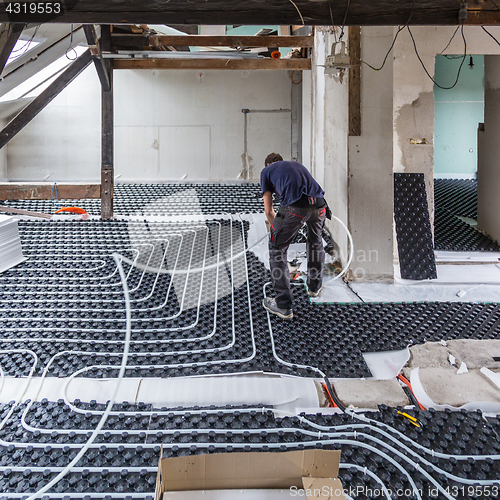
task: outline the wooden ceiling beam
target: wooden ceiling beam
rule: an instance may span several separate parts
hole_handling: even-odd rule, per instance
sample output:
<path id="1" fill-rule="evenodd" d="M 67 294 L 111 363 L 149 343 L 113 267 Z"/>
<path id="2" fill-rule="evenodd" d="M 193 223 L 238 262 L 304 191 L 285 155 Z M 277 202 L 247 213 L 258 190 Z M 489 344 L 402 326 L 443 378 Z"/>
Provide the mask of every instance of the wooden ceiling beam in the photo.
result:
<path id="1" fill-rule="evenodd" d="M 7 1 L 0 9 L 0 22 L 40 23 L 123 24 L 174 24 L 197 25 L 209 24 L 280 25 L 341 25 L 345 21 L 346 26 L 402 25 L 406 23 L 411 12 L 411 25 L 458 25 L 461 0 L 421 0 L 417 2 L 396 0 L 351 0 L 346 14 L 346 2 L 299 0 L 292 2 L 280 0 L 234 0 L 230 2 L 226 0 L 191 0 L 187 5 L 185 0 L 99 0 L 74 0 L 70 2 L 64 2 L 65 6 L 60 14 L 33 14 L 21 12 L 18 14 L 6 12 Z M 493 6 L 483 4 L 491 11 Z"/>
<path id="2" fill-rule="evenodd" d="M 29 182 L 0 182 L 0 200 L 49 200 L 55 197 L 53 182 L 41 182 L 37 183 Z M 70 183 L 61 183 L 57 182 L 57 197 L 60 199 L 96 199 L 100 198 L 100 184 Z"/>
<path id="3" fill-rule="evenodd" d="M 208 47 L 303 47 L 313 47 L 315 39 L 311 36 L 234 36 L 188 35 L 150 35 L 152 36 L 116 34 L 112 36 L 112 43 L 121 46 L 150 46 L 154 47 L 165 46 L 185 46 Z"/>
<path id="4" fill-rule="evenodd" d="M 466 25 L 482 25 L 489 26 L 500 25 L 500 11 L 496 10 L 491 11 L 481 10 L 468 10 L 468 16 L 464 23 Z"/>
<path id="5" fill-rule="evenodd" d="M 104 60 L 102 56 L 102 52 L 99 40 L 94 25 L 84 25 L 83 27 L 87 40 L 87 41 L 97 73 L 101 83 L 102 89 L 108 92 L 111 88 L 110 64 L 109 61 Z"/>
<path id="6" fill-rule="evenodd" d="M 209 70 L 213 69 L 224 70 L 311 70 L 311 60 L 307 58 L 287 59 L 281 59 L 277 60 L 270 58 L 252 58 L 232 59 L 228 58 L 214 59 L 201 58 L 197 59 L 191 58 L 185 58 L 151 59 L 150 58 L 141 60 L 135 59 L 114 59 L 114 69 L 118 70 L 122 69 L 184 69 Z"/>
<path id="7" fill-rule="evenodd" d="M 92 61 L 92 57 L 89 49 L 81 55 L 65 70 L 43 91 L 4 127 L 0 134 L 0 150 L 34 118 L 88 66 Z"/>

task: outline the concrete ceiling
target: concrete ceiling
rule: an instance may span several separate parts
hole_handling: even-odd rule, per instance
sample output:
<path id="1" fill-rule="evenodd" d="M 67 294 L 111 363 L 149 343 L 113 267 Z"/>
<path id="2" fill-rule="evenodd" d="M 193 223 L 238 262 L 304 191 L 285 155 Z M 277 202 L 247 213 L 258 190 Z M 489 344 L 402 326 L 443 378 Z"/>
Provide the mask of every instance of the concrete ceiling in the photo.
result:
<path id="1" fill-rule="evenodd" d="M 411 12 L 411 24 L 428 25 L 451 25 L 459 23 L 460 0 L 293 0 L 233 0 L 99 0 L 61 0 L 64 7 L 63 12 L 57 15 L 17 14 L 0 13 L 0 21 L 21 22 L 91 23 L 178 24 L 222 24 L 335 25 L 348 25 L 392 25 L 405 24 L 408 20 Z M 469 0 L 467 4 L 469 14 L 466 24 L 500 24 L 500 11 L 491 0 Z"/>

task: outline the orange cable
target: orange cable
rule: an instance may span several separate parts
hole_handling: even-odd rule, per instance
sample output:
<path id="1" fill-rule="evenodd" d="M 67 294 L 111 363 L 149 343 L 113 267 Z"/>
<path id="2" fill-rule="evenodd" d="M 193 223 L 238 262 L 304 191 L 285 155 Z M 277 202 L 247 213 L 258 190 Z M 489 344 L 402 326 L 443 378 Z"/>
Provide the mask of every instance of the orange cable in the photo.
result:
<path id="1" fill-rule="evenodd" d="M 322 385 L 327 395 L 327 397 L 331 406 L 331 407 L 338 408 L 338 407 L 334 401 L 325 383 L 322 383 Z"/>

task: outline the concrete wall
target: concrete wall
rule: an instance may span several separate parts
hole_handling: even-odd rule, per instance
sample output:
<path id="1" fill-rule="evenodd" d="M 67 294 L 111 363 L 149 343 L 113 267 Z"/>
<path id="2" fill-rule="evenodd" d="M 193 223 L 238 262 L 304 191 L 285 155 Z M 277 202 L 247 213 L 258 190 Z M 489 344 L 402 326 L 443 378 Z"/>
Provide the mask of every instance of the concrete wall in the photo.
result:
<path id="1" fill-rule="evenodd" d="M 479 152 L 477 177 L 478 185 L 478 228 L 484 231 L 494 239 L 500 242 L 500 170 L 499 166 L 500 150 L 500 56 L 485 56 L 485 100 L 484 131 L 478 131 L 478 144 Z"/>
<path id="2" fill-rule="evenodd" d="M 354 261 L 351 267 L 353 277 L 359 281 L 380 280 L 391 281 L 393 277 L 393 96 L 393 60 L 389 57 L 382 71 L 374 71 L 362 64 L 361 69 L 361 137 L 349 137 L 349 223 L 354 241 Z M 394 32 L 393 28 L 383 27 L 363 27 L 361 31 L 361 58 L 379 66 L 392 41 Z"/>
<path id="3" fill-rule="evenodd" d="M 333 214 L 347 224 L 348 195 L 347 184 L 348 154 L 348 81 L 347 74 L 344 69 L 338 75 L 325 75 L 324 68 L 325 56 L 330 53 L 331 45 L 334 40 L 333 33 L 329 28 L 323 28 L 315 27 L 315 47 L 312 65 L 312 96 L 311 123 L 306 122 L 311 126 L 310 141 L 311 167 L 313 174 L 325 190 L 325 195 Z M 327 221 L 327 225 L 339 247 L 341 260 L 345 263 L 347 259 L 347 237 L 345 231 L 336 220 Z M 304 138 L 310 136 L 304 131 Z"/>
<path id="4" fill-rule="evenodd" d="M 415 54 L 413 44 L 408 31 L 404 30 L 400 34 L 394 48 L 394 172 L 421 172 L 425 174 L 427 191 L 431 215 L 433 217 L 434 132 L 434 84 L 425 73 Z M 435 56 L 440 53 L 455 55 L 464 53 L 464 43 L 459 30 L 447 48 L 445 48 L 457 27 L 411 27 L 419 54 L 429 73 L 433 76 L 435 71 Z M 464 27 L 464 32 L 467 42 L 467 54 L 500 54 L 500 46 L 479 27 Z M 418 139 L 425 138 L 429 143 L 422 145 L 409 144 L 412 138 Z M 500 27 L 489 27 L 487 28 L 497 39 L 500 35 Z M 437 82 L 441 84 L 448 82 Z"/>
<path id="5" fill-rule="evenodd" d="M 150 182 L 185 179 L 190 180 L 234 180 L 242 178 L 258 179 L 266 155 L 273 150 L 290 159 L 291 113 L 264 114 L 248 114 L 248 172 L 244 171 L 244 117 L 241 109 L 290 109 L 291 81 L 286 71 L 190 71 L 146 70 L 138 71 L 124 70 L 115 72 L 115 173 L 120 181 Z M 6 178 L 19 180 L 79 180 L 100 181 L 100 91 L 95 69 L 92 65 L 86 70 L 16 137 L 8 144 Z"/>

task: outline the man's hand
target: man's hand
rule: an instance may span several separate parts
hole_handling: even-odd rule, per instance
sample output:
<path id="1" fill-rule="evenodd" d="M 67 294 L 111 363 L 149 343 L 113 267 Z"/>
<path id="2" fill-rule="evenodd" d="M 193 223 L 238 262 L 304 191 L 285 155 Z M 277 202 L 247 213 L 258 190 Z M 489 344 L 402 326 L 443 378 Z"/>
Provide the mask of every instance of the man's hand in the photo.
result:
<path id="1" fill-rule="evenodd" d="M 263 195 L 263 197 L 265 212 L 267 218 L 271 226 L 273 222 L 276 215 L 273 206 L 273 201 L 272 194 L 270 191 L 266 191 Z"/>

